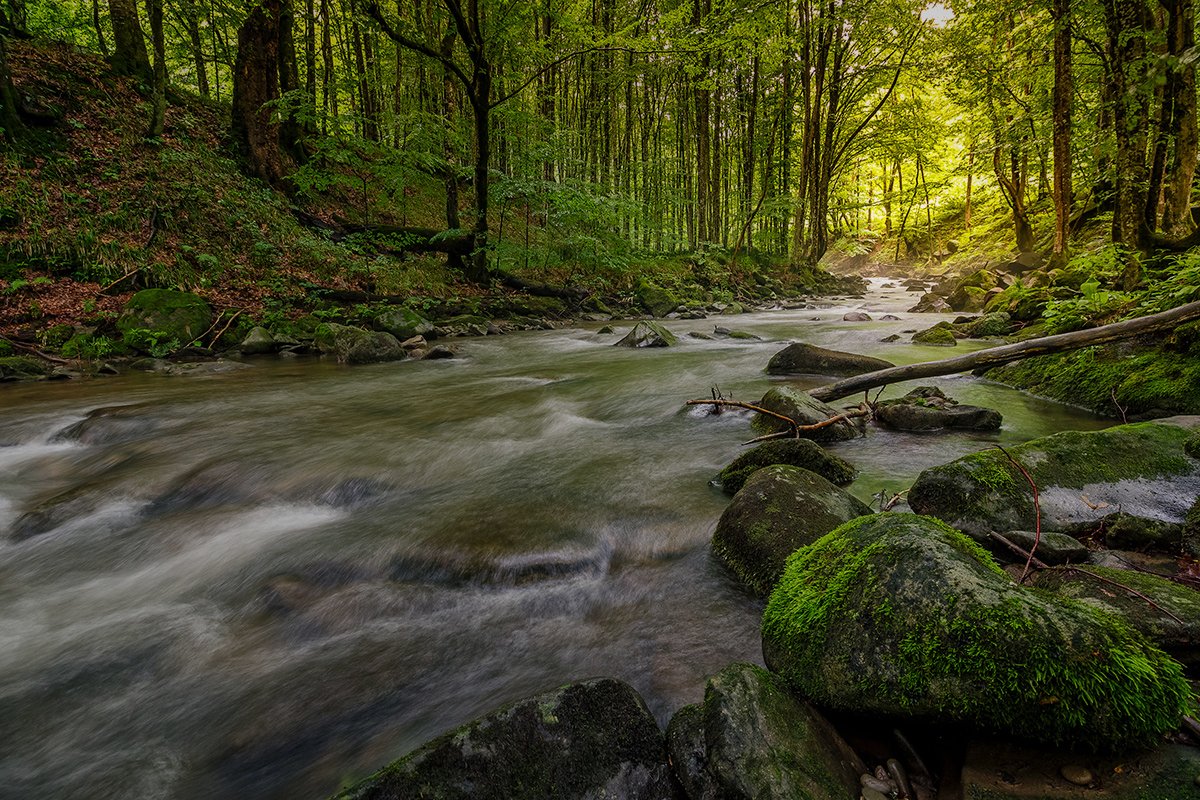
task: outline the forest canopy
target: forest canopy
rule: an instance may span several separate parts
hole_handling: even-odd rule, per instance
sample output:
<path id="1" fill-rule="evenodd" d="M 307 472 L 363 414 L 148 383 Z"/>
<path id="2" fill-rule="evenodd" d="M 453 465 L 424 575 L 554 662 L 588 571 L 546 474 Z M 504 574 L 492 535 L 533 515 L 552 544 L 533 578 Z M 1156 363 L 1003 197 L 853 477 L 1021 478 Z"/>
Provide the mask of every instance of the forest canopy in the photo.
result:
<path id="1" fill-rule="evenodd" d="M 1065 261 L 1072 231 L 1111 214 L 1110 241 L 1125 250 L 1182 249 L 1197 243 L 1191 205 L 1197 153 L 1195 17 L 1192 0 L 960 0 L 930 3 L 925 0 L 687 0 L 536 0 L 3 0 L 5 37 L 49 37 L 97 52 L 142 86 L 150 141 L 162 133 L 162 106 L 189 94 L 229 112 L 229 137 L 248 173 L 299 200 L 370 179 L 387 187 L 386 198 L 364 194 L 354 224 L 402 232 L 436 189 L 440 220 L 422 239 L 478 282 L 530 258 L 531 241 L 564 258 L 622 260 L 638 253 L 752 249 L 810 269 L 834 248 L 850 254 L 893 245 L 897 256 L 934 256 L 969 240 L 974 208 L 1002 208 L 1013 252 L 1043 251 Z M 23 125 L 1 57 L 5 135 L 19 139 Z M 1120 281 L 1128 290 L 1140 281 L 1140 260 L 1129 258 Z M 955 242 L 940 229 L 955 220 Z"/>

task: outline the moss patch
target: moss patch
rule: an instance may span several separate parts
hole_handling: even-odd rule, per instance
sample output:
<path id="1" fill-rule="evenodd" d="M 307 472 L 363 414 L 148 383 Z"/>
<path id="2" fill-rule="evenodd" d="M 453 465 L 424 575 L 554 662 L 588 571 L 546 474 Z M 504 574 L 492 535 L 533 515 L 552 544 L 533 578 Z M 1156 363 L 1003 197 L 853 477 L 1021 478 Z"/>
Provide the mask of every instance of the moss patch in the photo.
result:
<path id="1" fill-rule="evenodd" d="M 843 486 L 852 482 L 856 476 L 856 470 L 847 462 L 807 439 L 782 439 L 767 442 L 739 456 L 717 475 L 716 480 L 721 486 L 722 490 L 728 494 L 736 493 L 753 473 L 763 467 L 779 464 L 801 467 L 817 474 L 836 485 Z"/>
<path id="2" fill-rule="evenodd" d="M 791 557 L 763 616 L 764 655 L 796 690 L 832 708 L 963 723 L 1040 742 L 1081 744 L 1098 750 L 1151 743 L 1178 724 L 1191 692 L 1179 665 L 1121 621 L 1094 608 L 1016 586 L 976 544 L 939 521 L 912 515 L 886 514 L 852 521 Z"/>

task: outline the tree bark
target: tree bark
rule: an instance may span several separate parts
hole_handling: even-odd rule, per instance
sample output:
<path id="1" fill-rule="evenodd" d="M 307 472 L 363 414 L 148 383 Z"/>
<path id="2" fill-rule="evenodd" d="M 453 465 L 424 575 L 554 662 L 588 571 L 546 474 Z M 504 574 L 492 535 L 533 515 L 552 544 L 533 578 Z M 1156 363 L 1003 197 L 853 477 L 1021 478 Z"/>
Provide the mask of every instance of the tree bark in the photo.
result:
<path id="1" fill-rule="evenodd" d="M 7 142 L 11 143 L 16 141 L 24 132 L 24 126 L 18 113 L 17 98 L 12 82 L 7 59 L 7 36 L 0 31 L 0 131 Z M 4 13 L 0 10 L 0 20 L 3 20 Z"/>
<path id="2" fill-rule="evenodd" d="M 237 56 L 235 60 L 231 128 L 249 174 L 277 186 L 281 184 L 288 173 L 289 164 L 280 146 L 280 125 L 272 119 L 272 110 L 266 105 L 280 98 L 279 43 L 281 0 L 263 0 L 252 9 L 238 32 Z"/>
<path id="3" fill-rule="evenodd" d="M 161 137 L 164 129 L 166 98 L 166 78 L 165 47 L 163 23 L 163 0 L 146 0 L 147 14 L 150 24 L 152 45 L 154 54 L 153 77 L 153 92 L 151 102 L 151 116 L 146 137 L 155 141 Z"/>
<path id="4" fill-rule="evenodd" d="M 1089 329 L 1045 337 L 994 347 L 947 359 L 889 368 L 852 377 L 808 391 L 811 396 L 826 403 L 875 388 L 909 380 L 939 376 L 998 366 L 1031 357 L 1050 354 L 1119 341 L 1150 334 L 1168 332 L 1183 324 L 1200 318 L 1200 301 L 1155 314 Z"/>
<path id="5" fill-rule="evenodd" d="M 111 59 L 112 66 L 117 73 L 135 78 L 145 84 L 150 86 L 153 76 L 138 15 L 135 0 L 109 0 L 110 18 L 113 26 L 114 50 Z"/>
<path id="6" fill-rule="evenodd" d="M 92 0 L 92 12 L 93 26 L 97 36 L 98 48 L 102 56 L 108 58 L 109 54 L 103 27 L 99 0 Z"/>
<path id="7" fill-rule="evenodd" d="M 1196 171 L 1198 147 L 1197 105 L 1195 63 L 1180 61 L 1174 69 L 1171 126 L 1173 141 L 1164 182 L 1164 209 L 1161 228 L 1168 237 L 1176 238 L 1188 235 L 1194 227 L 1191 211 L 1192 186 Z M 1180 59 L 1195 47 L 1195 21 L 1193 0 L 1165 0 L 1168 13 L 1167 33 L 1168 53 Z"/>
<path id="8" fill-rule="evenodd" d="M 1066 263 L 1067 257 L 1072 201 L 1072 167 L 1071 154 L 1073 78 L 1072 69 L 1072 43 L 1070 23 L 1071 0 L 1053 0 L 1054 36 L 1054 84 L 1052 93 L 1053 117 L 1053 192 L 1056 214 L 1055 239 L 1053 249 L 1053 261 L 1060 266 Z"/>
<path id="9" fill-rule="evenodd" d="M 1148 10 L 1142 0 L 1105 0 L 1104 7 L 1111 81 L 1114 98 L 1113 121 L 1117 147 L 1115 167 L 1116 178 L 1115 205 L 1112 233 L 1113 242 L 1131 248 L 1142 248 L 1149 232 L 1145 230 L 1144 215 L 1149 177 L 1149 170 L 1146 162 L 1149 120 L 1149 102 L 1144 88 L 1147 82 L 1146 35 Z M 1125 290 L 1132 290 L 1141 279 L 1139 260 L 1130 258 L 1122 278 Z"/>

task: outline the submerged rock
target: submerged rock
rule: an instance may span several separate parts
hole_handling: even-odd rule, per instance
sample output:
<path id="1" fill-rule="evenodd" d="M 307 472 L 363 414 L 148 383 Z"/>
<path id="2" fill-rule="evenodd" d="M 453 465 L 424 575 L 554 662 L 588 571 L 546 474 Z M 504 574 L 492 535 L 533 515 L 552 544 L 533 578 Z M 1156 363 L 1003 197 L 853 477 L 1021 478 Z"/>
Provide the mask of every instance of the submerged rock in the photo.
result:
<path id="1" fill-rule="evenodd" d="M 668 728 L 668 747 L 676 773 L 689 798 L 720 798 L 730 800 L 851 800 L 858 795 L 858 775 L 863 769 L 860 759 L 824 718 L 808 704 L 792 696 L 780 678 L 756 666 L 735 663 L 708 680 L 703 704 L 686 706 L 674 715 Z"/>
<path id="2" fill-rule="evenodd" d="M 772 356 L 766 368 L 768 374 L 814 374 L 844 377 L 851 376 L 895 366 L 893 363 L 873 357 L 832 350 L 801 342 L 794 343 Z"/>
<path id="3" fill-rule="evenodd" d="M 846 313 L 842 316 L 843 321 L 860 322 L 867 321 L 871 321 L 872 319 L 868 313 L 856 311 Z"/>
<path id="4" fill-rule="evenodd" d="M 628 798 L 632 800 L 668 800 L 674 796 L 663 736 L 641 697 L 630 686 L 612 678 L 600 678 L 569 685 L 504 707 L 431 741 L 337 796 L 338 800 L 407 800 L 411 798 L 438 798 L 442 800 L 510 800 L 556 798 Z"/>
<path id="5" fill-rule="evenodd" d="M 842 412 L 812 397 L 808 393 L 785 387 L 777 387 L 768 391 L 757 405 L 793 420 L 800 425 L 811 425 L 825 421 L 841 414 Z M 843 441 L 855 438 L 862 434 L 866 424 L 859 418 L 851 418 L 818 429 L 800 432 L 802 437 L 821 442 Z M 759 413 L 752 423 L 755 429 L 763 433 L 789 430 L 786 422 Z"/>
<path id="6" fill-rule="evenodd" d="M 1184 454 L 1183 444 L 1191 432 L 1174 424 L 1140 423 L 1089 432 L 1063 432 L 1008 448 L 1009 454 L 1024 466 L 1038 486 L 1043 530 L 1064 530 L 1073 524 L 1100 520 L 1118 508 L 1132 515 L 1179 521 L 1200 491 L 1200 463 Z M 1036 517 L 1030 486 L 1020 470 L 1001 451 L 991 448 L 921 472 L 907 499 L 912 510 L 941 519 L 980 540 L 991 531 L 1035 529 Z"/>
<path id="7" fill-rule="evenodd" d="M 793 688 L 823 707 L 968 726 L 1038 742 L 1115 750 L 1152 743 L 1178 725 L 1192 693 L 1179 664 L 1119 620 L 1084 604 L 1018 587 L 976 543 L 937 520 L 908 514 L 881 514 L 852 521 L 793 555 L 763 614 L 763 649 L 768 666 L 782 675 Z"/>
<path id="8" fill-rule="evenodd" d="M 836 485 L 843 486 L 853 482 L 857 471 L 848 463 L 810 440 L 789 438 L 766 442 L 739 456 L 719 473 L 713 481 L 727 494 L 735 494 L 754 472 L 764 467 L 779 464 L 803 468 L 817 474 Z"/>
<path id="9" fill-rule="evenodd" d="M 752 474 L 721 516 L 712 539 L 713 554 L 744 584 L 761 596 L 769 594 L 781 575 L 788 558 L 795 550 L 810 544 L 849 520 L 872 513 L 870 508 L 817 474 L 797 467 L 776 465 L 763 468 Z"/>
<path id="10" fill-rule="evenodd" d="M 906 431 L 933 431 L 947 429 L 987 431 L 999 430 L 1002 423 L 1002 415 L 994 410 L 976 406 L 958 404 L 955 400 L 948 398 L 939 388 L 925 386 L 914 389 L 901 398 L 883 401 L 877 404 L 875 418 L 880 424 L 892 429 Z"/>
<path id="11" fill-rule="evenodd" d="M 634 328 L 613 346 L 634 348 L 653 347 L 667 347 L 677 345 L 677 339 L 672 333 L 660 324 L 652 321 L 643 321 L 636 324 Z"/>

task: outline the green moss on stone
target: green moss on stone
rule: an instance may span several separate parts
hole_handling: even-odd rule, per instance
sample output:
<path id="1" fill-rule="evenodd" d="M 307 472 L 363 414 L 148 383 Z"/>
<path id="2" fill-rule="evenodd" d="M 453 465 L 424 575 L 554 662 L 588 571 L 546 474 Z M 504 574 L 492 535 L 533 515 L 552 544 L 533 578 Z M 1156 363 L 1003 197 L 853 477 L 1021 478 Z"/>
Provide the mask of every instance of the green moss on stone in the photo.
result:
<path id="1" fill-rule="evenodd" d="M 915 343 L 940 346 L 957 346 L 957 340 L 955 336 L 953 327 L 948 322 L 941 322 L 936 325 L 913 335 L 912 340 Z"/>
<path id="2" fill-rule="evenodd" d="M 822 704 L 853 711 L 908 714 L 921 718 L 962 722 L 1043 742 L 1082 744 L 1099 749 L 1149 743 L 1177 725 L 1191 694 L 1179 665 L 1119 620 L 1093 608 L 1014 585 L 990 557 L 964 535 L 933 519 L 888 513 L 851 521 L 791 557 L 763 615 L 763 638 L 768 661 L 798 690 Z M 868 613 L 885 606 L 885 613 Z"/>

